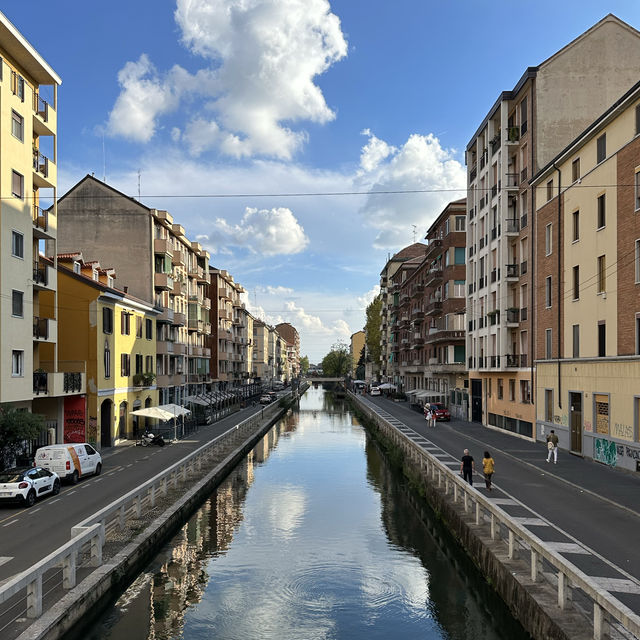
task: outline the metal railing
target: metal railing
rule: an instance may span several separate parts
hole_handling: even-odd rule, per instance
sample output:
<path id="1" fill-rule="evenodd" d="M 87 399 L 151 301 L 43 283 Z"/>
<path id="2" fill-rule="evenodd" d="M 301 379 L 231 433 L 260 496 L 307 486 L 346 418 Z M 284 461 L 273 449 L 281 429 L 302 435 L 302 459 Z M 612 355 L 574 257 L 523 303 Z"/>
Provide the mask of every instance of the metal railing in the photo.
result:
<path id="1" fill-rule="evenodd" d="M 534 583 L 546 582 L 556 591 L 558 608 L 563 611 L 576 604 L 572 598 L 572 591 L 579 590 L 589 603 L 589 609 L 576 609 L 591 626 L 594 640 L 603 640 L 607 627 L 618 624 L 636 637 L 640 637 L 640 617 L 613 595 L 605 590 L 574 564 L 550 549 L 548 544 L 522 526 L 498 506 L 440 461 L 379 415 L 357 397 L 350 394 L 361 409 L 395 444 L 404 448 L 409 458 L 423 470 L 426 477 L 442 493 L 444 498 L 462 507 L 467 518 L 471 518 L 475 527 L 484 527 L 493 542 L 503 543 L 508 561 L 520 559 L 528 563 L 530 580 Z"/>

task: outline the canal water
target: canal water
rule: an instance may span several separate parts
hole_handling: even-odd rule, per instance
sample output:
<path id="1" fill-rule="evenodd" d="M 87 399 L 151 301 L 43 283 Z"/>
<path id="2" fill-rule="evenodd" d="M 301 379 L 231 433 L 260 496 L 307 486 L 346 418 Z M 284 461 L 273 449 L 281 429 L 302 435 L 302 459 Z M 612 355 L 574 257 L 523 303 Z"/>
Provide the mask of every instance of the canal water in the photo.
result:
<path id="1" fill-rule="evenodd" d="M 90 640 L 232 640 L 425 639 L 524 640 L 528 637 L 436 519 L 421 520 L 401 477 L 388 466 L 377 447 L 343 402 L 319 388 L 310 388 L 301 400 L 299 409 L 278 422 L 120 598 L 83 637 Z"/>

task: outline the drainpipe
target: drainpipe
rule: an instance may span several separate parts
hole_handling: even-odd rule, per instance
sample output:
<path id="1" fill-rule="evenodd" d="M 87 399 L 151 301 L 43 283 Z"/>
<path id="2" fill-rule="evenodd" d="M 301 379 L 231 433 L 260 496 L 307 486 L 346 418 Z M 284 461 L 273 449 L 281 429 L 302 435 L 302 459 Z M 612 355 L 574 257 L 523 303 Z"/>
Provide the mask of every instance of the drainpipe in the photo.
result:
<path id="1" fill-rule="evenodd" d="M 562 293 L 561 286 L 562 282 L 561 263 L 561 255 L 562 247 L 560 246 L 561 230 L 561 171 L 556 165 L 554 160 L 553 167 L 557 171 L 558 183 L 557 216 L 558 235 L 557 266 L 558 271 L 557 284 L 557 294 L 558 298 L 557 305 L 557 334 L 558 348 L 557 357 L 558 399 L 558 405 L 561 410 L 562 407 L 561 376 L 561 355 L 560 351 L 561 319 L 561 297 Z"/>

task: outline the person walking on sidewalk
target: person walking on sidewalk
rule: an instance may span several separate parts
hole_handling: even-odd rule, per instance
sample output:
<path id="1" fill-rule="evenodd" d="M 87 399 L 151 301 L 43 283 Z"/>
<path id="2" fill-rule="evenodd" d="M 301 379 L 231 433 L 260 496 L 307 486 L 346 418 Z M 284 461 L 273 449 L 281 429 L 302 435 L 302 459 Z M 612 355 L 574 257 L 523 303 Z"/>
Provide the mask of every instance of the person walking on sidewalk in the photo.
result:
<path id="1" fill-rule="evenodd" d="M 460 472 L 466 482 L 473 486 L 473 473 L 475 469 L 475 465 L 473 457 L 469 454 L 469 450 L 465 448 L 464 453 L 461 460 Z"/>
<path id="2" fill-rule="evenodd" d="M 434 426 L 434 421 L 432 412 L 429 404 L 426 404 L 424 409 L 424 413 L 428 428 Z"/>
<path id="3" fill-rule="evenodd" d="M 483 467 L 483 471 L 485 479 L 486 488 L 490 491 L 492 490 L 492 476 L 494 472 L 495 463 L 489 452 L 485 450 L 484 455 L 482 462 Z"/>
<path id="4" fill-rule="evenodd" d="M 557 464 L 558 446 L 559 441 L 558 437 L 552 429 L 546 439 L 547 443 L 548 450 L 547 463 L 551 461 L 552 454 L 554 458 L 554 464 Z"/>

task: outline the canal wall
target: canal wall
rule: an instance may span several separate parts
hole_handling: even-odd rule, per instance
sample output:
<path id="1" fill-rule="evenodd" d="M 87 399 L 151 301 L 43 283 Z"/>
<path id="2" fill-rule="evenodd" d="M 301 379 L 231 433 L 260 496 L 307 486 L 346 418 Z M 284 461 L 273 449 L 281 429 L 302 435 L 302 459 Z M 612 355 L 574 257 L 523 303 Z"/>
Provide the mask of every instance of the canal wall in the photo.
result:
<path id="1" fill-rule="evenodd" d="M 300 394 L 285 402 L 281 401 L 277 412 L 265 418 L 247 438 L 211 470 L 198 480 L 177 500 L 167 508 L 132 539 L 122 541 L 121 548 L 51 606 L 24 631 L 18 636 L 17 640 L 58 640 L 62 638 L 81 638 L 85 629 L 109 606 L 113 603 L 165 544 L 209 497 L 214 490 L 278 420 L 282 418 L 309 386 L 300 387 Z"/>
<path id="2" fill-rule="evenodd" d="M 350 393 L 350 399 L 363 426 L 384 448 L 391 463 L 400 467 L 417 494 L 422 496 L 469 556 L 485 578 L 506 604 L 513 615 L 536 640 L 584 640 L 604 637 L 605 624 L 600 615 L 600 623 L 596 624 L 598 604 L 594 602 L 594 621 L 590 622 L 584 613 L 571 605 L 571 590 L 565 573 L 555 576 L 548 563 L 548 555 L 532 541 L 518 544 L 514 532 L 518 527 L 509 528 L 509 524 L 500 518 L 499 508 L 486 512 L 481 494 L 461 481 L 456 472 L 444 467 L 438 460 L 413 442 L 397 428 L 371 410 L 361 398 Z"/>

